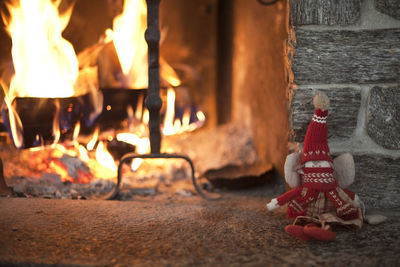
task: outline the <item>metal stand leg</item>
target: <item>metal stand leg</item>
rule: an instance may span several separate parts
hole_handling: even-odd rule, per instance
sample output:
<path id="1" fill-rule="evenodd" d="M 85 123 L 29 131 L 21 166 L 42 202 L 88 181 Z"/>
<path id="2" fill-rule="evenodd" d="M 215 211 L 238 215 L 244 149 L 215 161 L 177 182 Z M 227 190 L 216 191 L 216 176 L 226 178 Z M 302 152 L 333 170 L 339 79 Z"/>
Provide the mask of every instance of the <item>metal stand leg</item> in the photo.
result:
<path id="1" fill-rule="evenodd" d="M 120 191 L 120 187 L 122 179 L 122 168 L 123 164 L 127 163 L 131 160 L 136 158 L 149 159 L 163 158 L 166 159 L 182 159 L 189 163 L 191 170 L 191 177 L 193 185 L 196 191 L 199 195 L 205 199 L 210 200 L 216 200 L 220 197 L 210 197 L 205 194 L 200 188 L 195 177 L 195 171 L 194 166 L 190 158 L 186 156 L 177 154 L 165 154 L 167 153 L 151 154 L 139 155 L 134 153 L 130 153 L 123 156 L 121 159 L 118 169 L 117 185 L 116 185 L 115 189 L 107 199 L 110 200 L 116 199 L 119 195 Z"/>
<path id="2" fill-rule="evenodd" d="M 151 153 L 144 155 L 139 155 L 134 153 L 126 154 L 120 161 L 118 169 L 118 178 L 116 188 L 107 199 L 114 199 L 118 197 L 122 176 L 122 165 L 135 158 L 140 158 L 144 159 L 153 158 L 176 158 L 185 160 L 189 163 L 191 170 L 192 181 L 195 189 L 199 195 L 208 200 L 214 200 L 219 198 L 212 198 L 205 195 L 198 185 L 195 176 L 194 166 L 189 157 L 183 155 L 173 154 L 168 154 L 160 153 L 161 143 L 160 116 L 160 110 L 162 105 L 162 101 L 159 95 L 160 82 L 159 71 L 159 46 L 160 34 L 158 22 L 158 8 L 160 0 L 146 0 L 147 4 L 147 19 L 148 27 L 146 31 L 145 36 L 148 46 L 148 83 L 149 81 L 148 95 L 145 100 L 145 104 L 149 111 L 150 117 L 149 126 Z"/>
<path id="3" fill-rule="evenodd" d="M 10 189 L 8 187 L 6 183 L 4 178 L 3 165 L 1 158 L 0 159 L 0 196 L 8 196 L 12 195 L 12 193 Z"/>

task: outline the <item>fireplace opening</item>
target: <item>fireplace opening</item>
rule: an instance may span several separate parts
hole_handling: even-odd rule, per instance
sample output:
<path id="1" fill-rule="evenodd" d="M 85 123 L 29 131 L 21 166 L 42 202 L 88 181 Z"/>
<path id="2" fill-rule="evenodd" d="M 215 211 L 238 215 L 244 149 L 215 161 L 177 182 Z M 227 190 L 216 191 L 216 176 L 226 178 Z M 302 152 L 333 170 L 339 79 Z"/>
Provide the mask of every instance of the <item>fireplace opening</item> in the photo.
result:
<path id="1" fill-rule="evenodd" d="M 165 0 L 160 3 L 161 42 L 160 51 L 160 96 L 163 101 L 161 116 L 163 136 L 162 152 L 186 154 L 193 160 L 201 187 L 211 191 L 221 187 L 238 188 L 260 185 L 283 174 L 283 163 L 287 153 L 288 128 L 286 63 L 285 59 L 287 32 L 287 1 L 279 1 L 273 5 L 263 5 L 258 1 L 194 0 Z M 56 8 L 59 12 L 59 23 L 66 23 L 61 35 L 73 48 L 78 69 L 77 77 L 73 85 L 74 94 L 44 96 L 21 93 L 10 96 L 11 77 L 19 72 L 11 48 L 16 46 L 10 37 L 10 18 L 15 19 L 6 0 L 1 5 L 3 20 L 0 33 L 0 51 L 3 107 L 2 112 L 2 145 L 1 154 L 6 182 L 17 194 L 33 196 L 63 198 L 101 197 L 110 192 L 115 185 L 116 169 L 122 156 L 130 152 L 146 154 L 150 146 L 147 127 L 149 116 L 144 106 L 147 90 L 147 46 L 137 45 L 137 39 L 143 37 L 141 44 L 145 44 L 144 39 L 146 6 L 144 1 L 113 0 L 71 1 L 63 0 Z M 152 195 L 165 191 L 188 196 L 196 193 L 187 182 L 191 170 L 186 163 L 179 160 L 168 161 L 164 159 L 150 160 L 135 159 L 125 167 L 124 186 L 127 199 L 133 195 Z M 38 80 L 42 87 L 52 75 L 48 73 Z M 124 50 L 135 51 L 133 55 L 118 55 Z M 51 85 L 55 93 L 61 86 Z M 28 50 L 40 53 L 28 44 Z M 34 82 L 29 83 L 18 87 L 30 87 Z M 33 68 L 43 73 L 42 66 Z M 128 32 L 119 33 L 117 29 L 124 29 Z M 135 70 L 131 76 L 123 74 Z M 129 36 L 135 32 L 139 37 Z M 132 68 L 132 62 L 139 64 Z M 28 59 L 22 58 L 24 65 Z"/>

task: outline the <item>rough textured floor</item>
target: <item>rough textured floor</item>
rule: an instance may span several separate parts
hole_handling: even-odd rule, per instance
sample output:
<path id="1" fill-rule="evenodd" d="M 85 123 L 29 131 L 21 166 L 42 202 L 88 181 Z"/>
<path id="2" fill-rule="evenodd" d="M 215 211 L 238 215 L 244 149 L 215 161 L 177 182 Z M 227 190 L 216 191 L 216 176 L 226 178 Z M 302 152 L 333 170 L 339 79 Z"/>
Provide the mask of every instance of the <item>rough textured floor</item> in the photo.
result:
<path id="1" fill-rule="evenodd" d="M 239 194 L 225 194 L 222 200 L 212 202 L 196 197 L 186 198 L 179 195 L 173 198 L 149 197 L 126 201 L 30 199 L 18 198 L 0 198 L 0 266 L 42 266 L 57 265 L 80 266 L 253 266 L 309 265 L 360 266 L 398 266 L 400 259 L 400 241 L 398 237 L 400 228 L 399 212 L 385 213 L 390 219 L 383 224 L 376 226 L 365 225 L 363 229 L 357 233 L 338 229 L 336 241 L 329 243 L 313 242 L 305 243 L 288 236 L 283 229 L 289 222 L 285 217 L 284 208 L 274 213 L 268 213 L 264 207 L 268 199 L 264 197 Z"/>

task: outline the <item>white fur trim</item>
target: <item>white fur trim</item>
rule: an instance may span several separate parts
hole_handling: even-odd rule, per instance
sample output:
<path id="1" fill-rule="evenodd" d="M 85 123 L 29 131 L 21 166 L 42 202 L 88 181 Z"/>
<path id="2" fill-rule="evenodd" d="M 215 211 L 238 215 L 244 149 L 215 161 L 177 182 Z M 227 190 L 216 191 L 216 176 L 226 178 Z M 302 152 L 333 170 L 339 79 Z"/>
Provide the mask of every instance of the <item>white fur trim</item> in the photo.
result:
<path id="1" fill-rule="evenodd" d="M 280 207 L 276 198 L 272 199 L 269 203 L 268 202 L 266 206 L 269 211 L 272 211 Z"/>

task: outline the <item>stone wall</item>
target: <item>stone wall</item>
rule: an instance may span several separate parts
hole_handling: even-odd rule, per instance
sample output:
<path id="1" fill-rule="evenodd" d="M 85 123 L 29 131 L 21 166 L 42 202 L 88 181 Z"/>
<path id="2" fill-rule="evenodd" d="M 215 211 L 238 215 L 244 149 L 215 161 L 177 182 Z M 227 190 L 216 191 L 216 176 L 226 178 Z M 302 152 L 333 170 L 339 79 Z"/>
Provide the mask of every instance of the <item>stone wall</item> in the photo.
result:
<path id="1" fill-rule="evenodd" d="M 312 98 L 317 91 L 325 92 L 331 100 L 331 106 L 328 118 L 328 134 L 331 151 L 335 156 L 348 151 L 354 155 L 356 166 L 356 181 L 351 187 L 361 198 L 369 209 L 396 208 L 400 207 L 400 54 L 400 0 L 290 0 L 290 25 L 288 47 L 288 71 L 291 84 L 289 90 L 290 123 L 292 131 L 291 142 L 303 142 L 306 129 L 313 113 Z"/>

